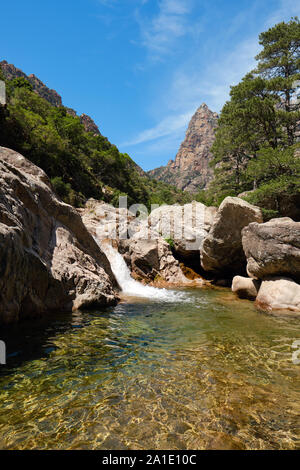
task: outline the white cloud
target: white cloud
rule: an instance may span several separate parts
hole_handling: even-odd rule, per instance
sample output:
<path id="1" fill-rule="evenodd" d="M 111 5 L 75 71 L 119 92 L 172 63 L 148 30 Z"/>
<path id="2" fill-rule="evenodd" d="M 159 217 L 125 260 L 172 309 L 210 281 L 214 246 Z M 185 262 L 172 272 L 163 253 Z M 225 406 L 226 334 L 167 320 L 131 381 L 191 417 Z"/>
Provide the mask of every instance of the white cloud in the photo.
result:
<path id="1" fill-rule="evenodd" d="M 129 141 L 119 145 L 123 147 L 126 146 L 132 146 L 140 144 L 146 142 L 150 141 L 173 134 L 184 129 L 192 116 L 194 110 L 190 110 L 182 114 L 176 115 L 170 115 L 165 118 L 154 127 L 143 131 L 130 141 Z"/>
<path id="2" fill-rule="evenodd" d="M 272 13 L 268 19 L 266 23 L 266 27 L 270 27 L 277 23 L 285 20 L 289 20 L 291 17 L 296 16 L 300 16 L 300 2 L 297 0 L 280 0 L 280 4 L 278 9 L 273 12 Z"/>
<path id="3" fill-rule="evenodd" d="M 157 15 L 150 19 L 141 16 L 139 12 L 136 13 L 141 32 L 142 41 L 142 45 L 146 47 L 153 58 L 161 58 L 164 54 L 168 52 L 176 40 L 186 35 L 189 31 L 188 26 L 187 16 L 190 12 L 193 4 L 192 0 L 161 0 L 158 2 L 159 10 Z"/>
<path id="4" fill-rule="evenodd" d="M 153 127 L 143 131 L 130 141 L 121 144 L 122 147 L 132 146 L 159 139 L 163 137 L 172 135 L 174 139 L 183 134 L 193 114 L 204 100 L 212 110 L 220 110 L 229 95 L 230 85 L 238 82 L 255 64 L 254 57 L 258 51 L 258 47 L 257 40 L 253 41 L 246 41 L 237 46 L 235 50 L 221 61 L 217 61 L 215 65 L 210 64 L 206 71 L 201 71 L 197 70 L 194 74 L 189 73 L 183 69 L 177 71 L 173 78 L 169 93 L 164 99 L 166 103 L 165 109 L 169 109 L 170 114 L 163 118 L 158 124 Z"/>
<path id="5" fill-rule="evenodd" d="M 258 33 L 235 45 L 237 46 L 227 54 L 222 50 L 211 51 L 206 66 L 196 67 L 196 63 L 203 64 L 200 56 L 203 51 L 195 49 L 185 62 L 178 65 L 170 81 L 168 90 L 161 90 L 157 100 L 160 114 L 162 109 L 165 111 L 157 123 L 153 127 L 143 130 L 135 137 L 121 145 L 125 147 L 137 146 L 138 152 L 150 155 L 165 153 L 174 156 L 192 115 L 203 101 L 214 111 L 219 112 L 227 99 L 229 98 L 230 86 L 238 83 L 245 74 L 254 68 L 256 64 L 255 57 L 259 51 Z M 192 24 L 188 24 L 187 15 L 191 10 L 192 4 L 183 0 L 161 0 L 159 13 L 142 32 L 143 45 L 151 52 L 163 55 L 176 40 L 191 30 Z M 265 29 L 280 21 L 287 20 L 292 16 L 300 15 L 300 3 L 293 0 L 280 0 L 277 10 L 273 11 L 265 21 Z M 235 33 L 239 22 L 247 21 L 248 11 L 241 12 L 232 21 L 232 29 L 231 34 Z M 258 5 L 253 5 L 252 15 L 258 14 L 253 9 Z"/>
<path id="6" fill-rule="evenodd" d="M 183 67 L 177 70 L 174 75 L 168 99 L 174 111 L 182 112 L 186 108 L 195 108 L 200 105 L 202 101 L 207 102 L 208 106 L 218 112 L 228 98 L 231 85 L 237 84 L 243 76 L 255 66 L 255 62 L 254 58 L 259 50 L 257 39 L 251 39 L 238 44 L 234 50 L 228 54 L 221 57 L 217 56 L 211 60 L 204 70 L 197 70 L 192 73 Z"/>

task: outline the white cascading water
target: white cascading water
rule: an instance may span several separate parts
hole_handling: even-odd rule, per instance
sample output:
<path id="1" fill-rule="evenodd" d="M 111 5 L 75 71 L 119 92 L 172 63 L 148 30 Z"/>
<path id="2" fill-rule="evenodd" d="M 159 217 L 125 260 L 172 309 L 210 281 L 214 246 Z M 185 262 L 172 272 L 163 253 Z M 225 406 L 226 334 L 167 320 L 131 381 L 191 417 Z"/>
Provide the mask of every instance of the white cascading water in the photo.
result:
<path id="1" fill-rule="evenodd" d="M 126 263 L 121 254 L 115 249 L 114 249 L 110 243 L 104 242 L 101 245 L 101 249 L 106 255 L 109 261 L 113 272 L 124 294 L 131 296 L 146 298 L 149 298 L 153 300 L 157 300 L 169 302 L 185 302 L 189 301 L 188 297 L 183 293 L 162 288 L 162 289 L 144 285 L 135 280 L 131 277 L 130 272 Z"/>

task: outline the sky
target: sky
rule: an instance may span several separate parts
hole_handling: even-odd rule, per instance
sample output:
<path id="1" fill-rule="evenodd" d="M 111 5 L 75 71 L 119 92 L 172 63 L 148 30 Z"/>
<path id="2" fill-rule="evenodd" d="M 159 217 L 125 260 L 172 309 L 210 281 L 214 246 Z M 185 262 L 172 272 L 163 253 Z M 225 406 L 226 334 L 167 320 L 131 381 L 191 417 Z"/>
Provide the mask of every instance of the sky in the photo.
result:
<path id="1" fill-rule="evenodd" d="M 281 20 L 287 21 L 293 16 L 300 15 L 300 0 L 42 0 L 16 0 L 9 2 L 2 2 L 0 11 L 1 29 L 0 60 L 7 60 L 28 74 L 33 73 L 62 96 L 64 105 L 91 116 L 99 127 L 101 133 L 122 151 L 128 153 L 145 171 L 165 164 L 175 157 L 191 117 L 198 107 L 204 102 L 214 111 L 219 112 L 229 96 L 230 86 L 238 83 L 243 76 L 255 66 L 254 56 L 259 52 L 258 35 Z"/>

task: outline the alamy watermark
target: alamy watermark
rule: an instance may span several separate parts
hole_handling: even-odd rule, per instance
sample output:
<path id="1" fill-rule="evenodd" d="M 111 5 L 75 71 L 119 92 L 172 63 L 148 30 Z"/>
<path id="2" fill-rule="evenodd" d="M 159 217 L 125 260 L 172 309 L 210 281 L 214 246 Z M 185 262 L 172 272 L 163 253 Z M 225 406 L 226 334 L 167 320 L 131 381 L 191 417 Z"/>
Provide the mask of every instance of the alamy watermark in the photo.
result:
<path id="1" fill-rule="evenodd" d="M 197 250 L 201 249 L 203 241 L 206 235 L 205 226 L 205 206 L 195 201 L 184 206 L 176 205 L 171 206 L 165 205 L 152 204 L 149 212 L 144 204 L 133 204 L 128 209 L 127 196 L 121 196 L 119 199 L 119 207 L 116 208 L 109 204 L 98 205 L 92 208 L 101 222 L 97 225 L 96 233 L 98 241 L 107 239 L 114 240 L 119 239 L 119 240 L 131 238 L 141 240 L 155 240 L 162 238 L 169 240 L 179 241 L 182 247 L 188 250 Z"/>
<path id="2" fill-rule="evenodd" d="M 1 80 L 0 81 L 0 105 L 6 105 L 6 89 L 5 82 Z"/>
<path id="3" fill-rule="evenodd" d="M 292 356 L 292 360 L 293 364 L 298 365 L 300 364 L 300 340 L 295 340 L 292 345 L 292 348 L 297 350 L 293 352 Z"/>
<path id="4" fill-rule="evenodd" d="M 6 345 L 4 341 L 0 340 L 0 365 L 5 365 L 6 363 Z"/>

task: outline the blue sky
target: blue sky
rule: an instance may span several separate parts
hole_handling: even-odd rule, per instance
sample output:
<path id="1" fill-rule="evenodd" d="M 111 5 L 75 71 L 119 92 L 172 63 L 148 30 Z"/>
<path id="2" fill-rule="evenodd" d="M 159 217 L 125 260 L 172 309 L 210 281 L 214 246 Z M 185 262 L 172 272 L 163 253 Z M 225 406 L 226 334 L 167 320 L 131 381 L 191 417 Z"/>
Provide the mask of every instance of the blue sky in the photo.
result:
<path id="1" fill-rule="evenodd" d="M 176 155 L 190 118 L 201 103 L 206 102 L 213 111 L 219 112 L 228 97 L 229 87 L 240 80 L 254 65 L 254 57 L 258 50 L 258 34 L 279 21 L 288 20 L 294 15 L 300 16 L 300 2 L 296 0 L 59 0 L 15 0 L 1 5 L 1 58 L 13 63 L 27 73 L 34 73 L 50 87 L 55 89 L 62 95 L 64 104 L 92 117 L 104 135 L 122 151 L 127 153 L 146 170 L 165 164 Z"/>

